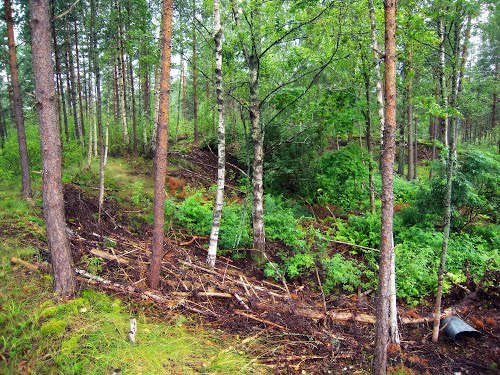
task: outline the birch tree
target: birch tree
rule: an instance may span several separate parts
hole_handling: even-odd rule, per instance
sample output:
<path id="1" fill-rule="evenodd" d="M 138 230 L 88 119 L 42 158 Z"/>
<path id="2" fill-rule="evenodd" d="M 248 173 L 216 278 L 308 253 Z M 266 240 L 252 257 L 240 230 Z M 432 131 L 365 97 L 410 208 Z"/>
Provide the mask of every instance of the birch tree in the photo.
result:
<path id="1" fill-rule="evenodd" d="M 387 373 L 387 352 L 389 325 L 389 312 L 391 264 L 393 251 L 393 221 L 394 205 L 393 182 L 393 168 L 395 156 L 396 106 L 396 0 L 388 0 L 384 3 L 385 19 L 385 116 L 383 138 L 383 147 L 381 159 L 382 187 L 381 232 L 379 267 L 379 280 L 376 313 L 376 343 L 373 366 L 374 374 L 383 375 Z"/>
<path id="2" fill-rule="evenodd" d="M 225 135 L 224 112 L 223 84 L 222 81 L 222 31 L 220 17 L 220 5 L 219 0 L 214 0 L 214 29 L 215 51 L 216 66 L 215 70 L 216 84 L 217 107 L 218 113 L 218 161 L 217 184 L 217 188 L 212 227 L 210 237 L 210 241 L 207 258 L 207 262 L 211 267 L 215 266 L 216 255 L 220 225 L 222 213 L 224 195 L 225 173 Z"/>

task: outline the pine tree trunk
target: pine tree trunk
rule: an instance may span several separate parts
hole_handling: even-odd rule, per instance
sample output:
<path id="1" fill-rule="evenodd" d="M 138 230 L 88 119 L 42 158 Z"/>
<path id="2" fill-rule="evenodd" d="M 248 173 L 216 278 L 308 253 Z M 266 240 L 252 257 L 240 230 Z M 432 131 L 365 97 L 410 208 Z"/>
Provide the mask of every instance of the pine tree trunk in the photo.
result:
<path id="1" fill-rule="evenodd" d="M 119 61 L 119 82 L 120 100 L 123 131 L 123 140 L 127 148 L 130 141 L 128 131 L 127 111 L 126 104 L 126 86 L 125 63 L 123 41 L 124 36 L 123 35 L 121 17 L 121 9 L 120 5 L 119 0 L 116 0 L 116 7 L 118 14 L 118 41 L 119 55 L 118 53 Z"/>
<path id="2" fill-rule="evenodd" d="M 98 45 L 96 27 L 97 27 L 96 22 L 96 7 L 95 0 L 90 0 L 91 14 L 91 42 L 92 46 L 91 53 L 92 53 L 91 57 L 95 80 L 96 96 L 96 107 L 97 125 L 98 131 L 97 135 L 99 151 L 99 159 L 100 163 L 99 174 L 99 196 L 98 203 L 99 201 L 98 223 L 100 226 L 101 218 L 101 214 L 104 201 L 104 180 L 105 176 L 104 165 L 105 152 L 104 147 L 104 142 L 102 121 L 101 88 L 100 69 L 98 51 Z"/>
<path id="3" fill-rule="evenodd" d="M 144 115 L 143 128 L 143 154 L 147 154 L 148 140 L 147 130 L 150 125 L 151 119 L 150 97 L 149 78 L 149 64 L 143 63 L 141 65 L 141 71 L 143 72 L 142 83 L 142 99 Z"/>
<path id="4" fill-rule="evenodd" d="M 152 247 L 152 252 L 149 269 L 148 282 L 150 288 L 154 289 L 158 289 L 161 265 L 161 261 L 164 254 L 164 221 L 165 181 L 167 165 L 168 143 L 169 92 L 170 84 L 170 70 L 172 27 L 172 0 L 163 0 L 162 19 L 162 28 L 161 49 L 162 53 L 161 64 L 161 72 L 160 95 L 159 117 L 157 133 L 157 144 L 154 162 L 154 178 L 155 182 L 154 197 L 154 221 Z"/>
<path id="5" fill-rule="evenodd" d="M 222 32 L 220 16 L 220 8 L 219 0 L 214 0 L 214 31 L 216 66 L 215 70 L 217 103 L 218 109 L 218 160 L 217 189 L 213 220 L 210 237 L 210 241 L 207 258 L 207 262 L 211 267 L 215 266 L 216 255 L 217 249 L 219 232 L 223 206 L 225 178 L 225 135 L 224 112 L 224 106 L 222 74 Z"/>
<path id="6" fill-rule="evenodd" d="M 18 71 L 13 19 L 12 15 L 11 0 L 4 0 L 4 5 L 5 17 L 7 28 L 9 59 L 10 71 L 11 75 L 12 91 L 13 117 L 17 129 L 22 181 L 22 188 L 21 192 L 24 199 L 30 200 L 32 196 L 30 177 L 29 162 L 24 121 L 23 106 Z"/>
<path id="7" fill-rule="evenodd" d="M 80 57 L 78 39 L 78 30 L 76 20 L 74 24 L 75 48 L 76 65 L 77 71 L 77 83 L 78 97 L 80 116 L 80 121 L 83 140 L 85 136 L 85 120 L 83 106 L 82 93 L 82 89 L 80 71 Z"/>
<path id="8" fill-rule="evenodd" d="M 134 79 L 133 72 L 132 59 L 130 55 L 128 61 L 129 74 L 131 93 L 131 98 L 132 120 L 133 142 L 133 155 L 136 156 L 138 152 L 137 131 L 136 108 L 135 96 Z"/>
<path id="9" fill-rule="evenodd" d="M 192 63 L 193 73 L 192 71 L 193 79 L 193 123 L 194 141 L 194 145 L 198 145 L 199 140 L 198 127 L 198 111 L 197 88 L 197 61 L 196 30 L 195 26 L 196 18 L 196 0 L 193 0 L 192 3 L 193 8 L 192 21 Z"/>
<path id="10" fill-rule="evenodd" d="M 181 104 L 180 99 L 181 101 L 181 95 L 184 77 L 184 67 L 183 58 L 183 54 L 182 51 L 180 56 L 181 60 L 180 62 L 181 66 L 181 70 L 179 84 L 178 96 L 177 105 L 177 119 L 176 124 L 175 143 L 179 142 L 178 141 L 178 135 L 179 131 L 180 119 Z"/>
<path id="11" fill-rule="evenodd" d="M 395 153 L 396 109 L 396 9 L 396 0 L 387 0 L 384 5 L 385 17 L 385 115 L 383 148 L 381 158 L 382 192 L 381 227 L 381 237 L 379 265 L 379 281 L 376 314 L 377 318 L 376 327 L 376 343 L 373 366 L 374 374 L 383 375 L 387 373 L 387 353 L 389 322 L 389 311 L 391 260 L 393 249 L 393 220 L 394 206 L 393 183 L 393 168 Z"/>
<path id="12" fill-rule="evenodd" d="M 413 82 L 412 52 L 412 50 L 410 47 L 408 51 L 407 62 L 407 76 L 408 82 L 406 92 L 407 117 L 408 123 L 408 163 L 407 180 L 410 181 L 415 179 L 414 164 L 414 148 L 413 137 L 414 133 L 413 124 L 412 94 Z"/>
<path id="13" fill-rule="evenodd" d="M 73 297 L 75 290 L 75 280 L 69 242 L 66 235 L 66 223 L 64 213 L 64 204 L 62 186 L 62 168 L 61 147 L 57 123 L 52 56 L 50 29 L 49 6 L 48 0 L 30 0 L 31 32 L 31 44 L 35 86 L 35 98 L 40 127 L 40 135 L 41 141 L 44 214 L 47 230 L 47 237 L 52 261 L 54 290 L 56 294 L 65 297 Z"/>
<path id="14" fill-rule="evenodd" d="M 66 47 L 67 65 L 67 69 L 69 72 L 69 80 L 68 84 L 70 89 L 70 94 L 69 96 L 72 110 L 75 129 L 77 139 L 83 144 L 84 142 L 81 129 L 80 124 L 78 120 L 78 114 L 76 102 L 75 79 L 73 60 L 73 55 L 71 50 L 71 46 L 70 35 L 68 24 L 66 24 L 65 33 L 66 31 Z"/>

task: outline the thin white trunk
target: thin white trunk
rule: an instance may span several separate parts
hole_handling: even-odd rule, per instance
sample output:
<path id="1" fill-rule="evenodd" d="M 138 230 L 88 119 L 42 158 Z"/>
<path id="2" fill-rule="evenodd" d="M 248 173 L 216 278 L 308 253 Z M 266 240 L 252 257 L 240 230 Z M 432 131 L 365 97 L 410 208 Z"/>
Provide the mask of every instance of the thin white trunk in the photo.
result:
<path id="1" fill-rule="evenodd" d="M 98 140 L 97 133 L 98 135 L 97 127 L 97 123 L 96 114 L 97 110 L 95 107 L 93 110 L 93 131 L 95 136 L 93 138 L 94 145 L 93 146 L 94 153 L 94 157 L 97 157 L 98 155 Z M 96 104 L 98 103 L 94 102 L 94 106 L 98 105 Z"/>
<path id="2" fill-rule="evenodd" d="M 125 77 L 123 77 L 123 70 L 122 66 L 123 62 L 123 57 L 120 52 L 118 60 L 119 64 L 118 71 L 118 87 L 120 102 L 120 108 L 122 120 L 122 124 L 123 140 L 126 145 L 130 144 L 129 143 L 128 127 L 127 118 L 125 99 L 125 91 L 124 93 L 125 85 L 124 87 L 125 81 Z"/>
<path id="3" fill-rule="evenodd" d="M 390 298 L 390 334 L 391 342 L 400 345 L 400 337 L 398 327 L 397 304 L 397 296 L 395 272 L 395 257 L 394 238 L 392 241 L 392 246 L 391 265 L 389 290 Z"/>
<path id="4" fill-rule="evenodd" d="M 153 152 L 156 150 L 156 138 L 157 128 L 159 117 L 159 95 L 160 87 L 159 70 L 158 65 L 155 70 L 154 96 L 154 108 L 153 125 L 153 129 L 151 141 L 151 148 Z"/>
<path id="5" fill-rule="evenodd" d="M 137 327 L 137 323 L 135 318 L 132 318 L 130 321 L 130 330 L 128 334 L 128 337 L 131 343 L 136 343 L 136 337 L 135 339 Z"/>
<path id="6" fill-rule="evenodd" d="M 109 140 L 109 111 L 110 101 L 108 101 L 106 109 L 106 115 L 105 134 L 104 157 L 104 162 L 103 160 L 104 167 L 107 163 L 108 152 Z"/>
<path id="7" fill-rule="evenodd" d="M 382 89 L 382 82 L 380 64 L 380 53 L 377 40 L 377 34 L 374 4 L 374 0 L 368 0 L 370 20 L 371 24 L 371 32 L 372 46 L 374 62 L 374 68 L 376 79 L 376 94 L 378 109 L 378 115 L 380 124 L 381 144 L 383 143 L 383 139 L 382 135 L 383 133 L 385 120 L 384 105 L 384 101 Z"/>
<path id="8" fill-rule="evenodd" d="M 448 101 L 446 85 L 445 68 L 446 61 L 445 58 L 445 23 L 444 16 L 441 16 L 439 20 L 440 54 L 440 81 L 441 97 L 441 101 L 442 109 L 446 109 L 448 106 Z M 448 116 L 444 116 L 444 143 L 447 148 L 448 146 L 448 136 L 449 120 Z"/>
<path id="9" fill-rule="evenodd" d="M 220 8 L 219 0 L 214 0 L 214 36 L 216 51 L 216 66 L 215 70 L 217 103 L 218 107 L 218 158 L 217 191 L 209 246 L 207 258 L 207 262 L 211 267 L 215 266 L 217 248 L 220 225 L 222 214 L 224 196 L 225 174 L 225 135 L 224 112 L 223 86 L 222 79 L 222 31 L 220 17 Z"/>

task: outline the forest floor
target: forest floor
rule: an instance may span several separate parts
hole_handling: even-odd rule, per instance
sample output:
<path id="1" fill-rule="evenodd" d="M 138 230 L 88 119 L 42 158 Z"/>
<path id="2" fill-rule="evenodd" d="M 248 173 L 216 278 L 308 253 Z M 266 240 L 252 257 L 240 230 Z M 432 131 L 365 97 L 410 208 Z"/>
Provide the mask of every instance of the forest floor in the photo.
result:
<path id="1" fill-rule="evenodd" d="M 250 261 L 219 257 L 214 270 L 205 267 L 207 238 L 189 235 L 180 228 L 171 228 L 165 243 L 160 289 L 156 291 L 147 290 L 146 282 L 151 224 L 145 217 L 147 212 L 131 202 L 131 189 L 139 183 L 145 196 L 152 195 L 151 161 L 109 159 L 108 186 L 101 224 L 97 223 L 97 192 L 93 183 L 80 177 L 65 185 L 66 212 L 75 263 L 81 288 L 96 288 L 124 300 L 132 315 L 141 314 L 157 321 L 177 322 L 180 316 L 189 318 L 197 328 L 216 333 L 214 338 L 227 344 L 216 346 L 217 353 L 234 354 L 236 366 L 198 365 L 193 372 L 206 373 L 260 373 L 369 374 L 374 342 L 374 293 L 364 293 L 323 296 L 316 282 L 294 284 L 266 279 Z M 431 323 L 401 324 L 402 346 L 390 348 L 390 366 L 392 373 L 467 374 L 498 373 L 500 353 L 500 296 L 496 287 L 467 296 L 459 286 L 446 297 L 443 306 L 448 307 L 462 303 L 460 316 L 481 331 L 481 338 L 466 338 L 454 341 L 442 335 L 437 345 L 430 342 Z M 215 184 L 217 157 L 209 150 L 174 150 L 171 154 L 167 185 L 170 193 L 181 197 L 196 186 L 208 187 Z M 28 262 L 39 264 L 42 270 L 49 257 L 42 236 L 30 230 L 9 226 L 1 219 L 0 225 L 3 238 L 23 232 L 24 239 L 40 252 L 37 258 L 27 257 Z M 432 300 L 412 309 L 400 305 L 401 322 L 428 317 L 432 310 Z M 238 199 L 242 194 L 237 187 L 242 171 L 234 161 L 228 167 L 228 190 L 230 199 Z M 147 337 L 139 322 L 137 337 L 139 343 Z M 4 348 L 1 360 L 9 361 L 9 352 Z M 32 214 L 34 220 L 40 220 L 40 209 Z M 166 373 L 189 373 L 189 371 L 178 370 Z M 270 247 L 280 247 L 280 243 L 271 243 Z"/>

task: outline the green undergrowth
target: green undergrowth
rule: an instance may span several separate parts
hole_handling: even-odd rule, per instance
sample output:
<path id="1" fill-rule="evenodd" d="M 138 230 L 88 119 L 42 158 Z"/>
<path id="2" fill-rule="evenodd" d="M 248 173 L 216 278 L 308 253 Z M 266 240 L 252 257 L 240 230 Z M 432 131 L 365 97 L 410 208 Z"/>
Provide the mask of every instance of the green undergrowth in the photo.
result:
<path id="1" fill-rule="evenodd" d="M 266 369 L 245 356 L 238 345 L 239 339 L 203 325 L 181 315 L 168 314 L 168 318 L 161 319 L 151 317 L 139 303 L 127 303 L 101 292 L 88 289 L 81 290 L 76 298 L 68 301 L 56 301 L 51 292 L 51 277 L 45 273 L 31 271 L 10 263 L 11 256 L 31 261 L 40 261 L 39 252 L 20 229 L 20 223 L 27 227 L 33 223 L 39 226 L 39 210 L 25 203 L 17 197 L 17 193 L 0 189 L 0 280 L 0 352 L 3 357 L 0 361 L 0 374 L 107 374 L 120 367 L 123 374 L 213 374 L 266 373 Z M 129 320 L 133 314 L 137 319 L 137 343 L 133 344 L 128 341 Z"/>

